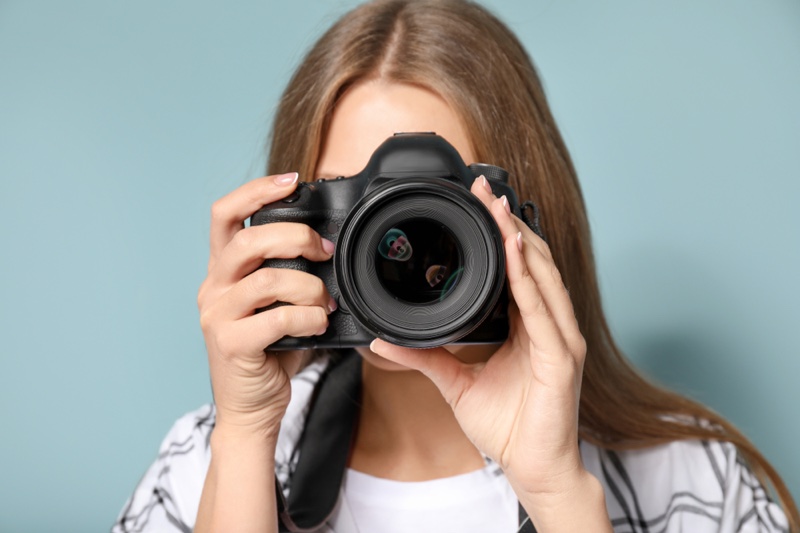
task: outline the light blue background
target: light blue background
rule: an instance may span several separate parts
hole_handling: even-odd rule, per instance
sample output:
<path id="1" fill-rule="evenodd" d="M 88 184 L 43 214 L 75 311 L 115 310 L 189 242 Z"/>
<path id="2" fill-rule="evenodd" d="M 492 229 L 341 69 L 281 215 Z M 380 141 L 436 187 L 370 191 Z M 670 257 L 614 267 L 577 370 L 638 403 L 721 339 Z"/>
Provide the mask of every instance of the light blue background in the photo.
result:
<path id="1" fill-rule="evenodd" d="M 210 205 L 215 199 L 262 172 L 264 143 L 277 98 L 303 51 L 352 1 L 155 2 L 0 2 L 0 510 L 1 531 L 98 531 L 108 529 L 175 418 L 211 399 L 205 356 L 194 298 L 205 270 Z M 487 3 L 518 33 L 537 62 L 557 118 L 581 175 L 590 212 L 606 309 L 621 346 L 646 373 L 712 406 L 743 429 L 782 473 L 796 496 L 800 496 L 799 416 L 800 230 L 800 1 L 601 1 L 495 1 Z"/>

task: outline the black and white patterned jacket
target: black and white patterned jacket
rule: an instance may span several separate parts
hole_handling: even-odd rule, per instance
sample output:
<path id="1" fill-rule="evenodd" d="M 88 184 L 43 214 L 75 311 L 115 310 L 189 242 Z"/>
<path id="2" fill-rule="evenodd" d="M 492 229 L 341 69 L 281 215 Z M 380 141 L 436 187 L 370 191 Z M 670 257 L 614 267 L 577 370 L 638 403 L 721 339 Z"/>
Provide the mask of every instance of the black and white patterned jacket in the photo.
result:
<path id="1" fill-rule="evenodd" d="M 580 447 L 584 466 L 600 480 L 605 490 L 608 511 L 616 533 L 680 532 L 788 532 L 787 520 L 779 505 L 773 502 L 731 444 L 693 440 L 632 451 L 611 452 L 582 441 Z M 326 358 L 312 364 L 292 379 L 292 399 L 282 424 L 276 455 L 276 469 L 282 530 L 321 533 L 353 533 L 356 529 L 340 488 L 357 411 L 360 385 L 360 358 L 353 353 L 345 353 L 333 364 Z M 215 422 L 215 406 L 207 405 L 180 418 L 163 441 L 157 459 L 148 470 L 125 505 L 112 528 L 113 533 L 140 532 L 192 531 L 210 458 L 209 438 Z M 520 506 L 520 532 L 535 531 Z"/>

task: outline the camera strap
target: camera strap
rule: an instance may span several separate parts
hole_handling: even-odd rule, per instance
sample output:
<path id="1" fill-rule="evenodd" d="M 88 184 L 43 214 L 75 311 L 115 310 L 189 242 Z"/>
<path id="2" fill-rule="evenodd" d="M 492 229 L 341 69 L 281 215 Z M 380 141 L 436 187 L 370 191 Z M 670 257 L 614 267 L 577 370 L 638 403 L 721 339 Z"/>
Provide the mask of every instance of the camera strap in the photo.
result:
<path id="1" fill-rule="evenodd" d="M 541 229 L 540 222 L 540 211 L 537 205 L 530 201 L 526 201 L 521 204 L 520 208 L 522 219 L 531 230 L 544 240 L 547 241 Z"/>

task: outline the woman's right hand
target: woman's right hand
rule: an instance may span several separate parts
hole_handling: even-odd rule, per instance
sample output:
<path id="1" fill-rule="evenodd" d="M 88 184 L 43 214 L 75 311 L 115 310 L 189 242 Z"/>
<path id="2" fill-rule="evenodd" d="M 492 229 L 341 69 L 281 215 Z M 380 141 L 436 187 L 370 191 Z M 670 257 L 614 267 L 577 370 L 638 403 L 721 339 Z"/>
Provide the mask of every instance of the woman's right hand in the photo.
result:
<path id="1" fill-rule="evenodd" d="M 327 316 L 336 306 L 320 278 L 301 271 L 277 268 L 258 268 L 265 259 L 302 257 L 314 261 L 326 261 L 332 257 L 334 245 L 303 223 L 274 223 L 245 228 L 244 221 L 262 206 L 285 197 L 297 186 L 297 173 L 290 173 L 253 180 L 220 199 L 212 206 L 208 275 L 199 289 L 198 302 L 201 324 L 208 354 L 212 385 L 217 412 L 216 429 L 275 438 L 290 398 L 289 378 L 300 368 L 304 352 L 266 352 L 264 348 L 285 336 L 310 336 L 323 333 L 329 324 Z M 255 314 L 255 310 L 279 301 L 289 304 Z"/>

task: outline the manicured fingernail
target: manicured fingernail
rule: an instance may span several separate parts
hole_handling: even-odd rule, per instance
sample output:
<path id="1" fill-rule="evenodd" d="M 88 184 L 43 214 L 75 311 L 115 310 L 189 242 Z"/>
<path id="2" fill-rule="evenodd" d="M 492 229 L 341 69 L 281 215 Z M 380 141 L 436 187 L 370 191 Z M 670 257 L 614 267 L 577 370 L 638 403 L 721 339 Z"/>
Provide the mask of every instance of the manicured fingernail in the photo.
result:
<path id="1" fill-rule="evenodd" d="M 375 344 L 377 340 L 378 339 L 374 339 L 370 344 L 369 347 L 371 351 L 375 352 Z"/>
<path id="2" fill-rule="evenodd" d="M 503 207 L 504 207 L 507 213 L 510 213 L 510 206 L 507 199 L 505 195 L 504 194 L 501 198 Z"/>
<path id="3" fill-rule="evenodd" d="M 338 306 L 334 298 L 331 297 L 329 300 L 327 308 L 328 308 L 328 314 L 329 314 L 335 311 L 338 307 Z"/>
<path id="4" fill-rule="evenodd" d="M 287 173 L 275 176 L 274 181 L 275 184 L 281 186 L 288 186 L 294 184 L 298 179 L 300 175 L 296 172 Z"/>
<path id="5" fill-rule="evenodd" d="M 480 178 L 482 180 L 482 184 L 484 188 L 488 193 L 493 194 L 493 192 L 490 185 L 485 177 L 486 176 L 481 175 Z"/>
<path id="6" fill-rule="evenodd" d="M 328 239 L 322 238 L 321 241 L 323 250 L 329 255 L 334 253 L 335 247 L 334 243 Z"/>
<path id="7" fill-rule="evenodd" d="M 520 232 L 518 232 L 516 240 L 518 249 L 521 253 L 523 247 L 522 238 L 522 233 Z"/>

